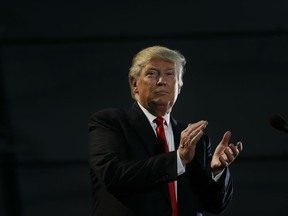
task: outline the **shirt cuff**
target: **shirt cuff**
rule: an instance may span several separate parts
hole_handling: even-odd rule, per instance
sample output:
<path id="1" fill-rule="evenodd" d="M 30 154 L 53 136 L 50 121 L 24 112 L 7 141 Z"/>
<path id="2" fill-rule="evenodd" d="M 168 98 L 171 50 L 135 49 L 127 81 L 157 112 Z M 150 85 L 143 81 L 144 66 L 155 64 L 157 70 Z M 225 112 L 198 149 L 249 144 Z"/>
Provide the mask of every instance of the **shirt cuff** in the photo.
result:
<path id="1" fill-rule="evenodd" d="M 219 180 L 225 170 L 224 168 L 222 171 L 215 176 L 213 175 L 215 174 L 211 173 L 212 177 L 212 179 L 216 182 Z"/>
<path id="2" fill-rule="evenodd" d="M 185 173 L 186 170 L 184 165 L 182 163 L 179 153 L 178 149 L 177 152 L 177 170 L 178 176 L 183 175 L 181 174 Z"/>

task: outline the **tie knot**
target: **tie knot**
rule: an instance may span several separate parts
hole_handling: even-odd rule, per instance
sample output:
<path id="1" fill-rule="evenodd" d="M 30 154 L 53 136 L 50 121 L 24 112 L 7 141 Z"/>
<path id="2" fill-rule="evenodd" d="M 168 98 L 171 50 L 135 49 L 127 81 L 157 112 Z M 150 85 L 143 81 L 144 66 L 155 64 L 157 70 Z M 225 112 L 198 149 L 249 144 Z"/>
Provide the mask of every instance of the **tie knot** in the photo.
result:
<path id="1" fill-rule="evenodd" d="M 155 118 L 153 122 L 157 124 L 157 126 L 162 125 L 163 125 L 164 119 L 162 117 L 158 117 L 156 118 Z"/>

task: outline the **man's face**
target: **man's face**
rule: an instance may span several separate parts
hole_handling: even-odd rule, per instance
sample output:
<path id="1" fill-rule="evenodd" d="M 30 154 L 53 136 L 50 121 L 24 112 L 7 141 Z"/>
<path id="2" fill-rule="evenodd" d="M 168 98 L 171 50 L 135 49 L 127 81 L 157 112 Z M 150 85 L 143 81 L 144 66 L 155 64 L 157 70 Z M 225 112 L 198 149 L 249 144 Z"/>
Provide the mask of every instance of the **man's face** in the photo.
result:
<path id="1" fill-rule="evenodd" d="M 178 74 L 176 70 L 176 66 L 173 62 L 160 59 L 153 59 L 149 62 L 143 67 L 140 73 L 138 80 L 130 83 L 135 95 L 136 100 L 151 113 L 156 116 L 162 116 L 171 111 L 171 109 L 176 100 L 181 88 L 179 85 Z"/>

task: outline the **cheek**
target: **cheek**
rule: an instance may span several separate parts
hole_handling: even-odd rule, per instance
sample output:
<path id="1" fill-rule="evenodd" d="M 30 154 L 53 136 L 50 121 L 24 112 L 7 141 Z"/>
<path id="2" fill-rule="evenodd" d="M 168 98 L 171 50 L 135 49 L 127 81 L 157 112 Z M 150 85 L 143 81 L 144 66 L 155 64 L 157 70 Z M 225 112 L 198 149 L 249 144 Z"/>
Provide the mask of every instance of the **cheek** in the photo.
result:
<path id="1" fill-rule="evenodd" d="M 141 80 L 143 81 L 139 82 L 139 86 L 140 88 L 145 90 L 146 91 L 150 89 L 153 89 L 154 86 L 156 86 L 156 84 L 150 80 Z"/>
<path id="2" fill-rule="evenodd" d="M 138 92 L 140 95 L 144 95 L 148 93 L 150 87 L 148 83 L 147 85 L 147 82 L 143 81 L 139 81 L 141 82 L 138 82 L 137 88 Z"/>

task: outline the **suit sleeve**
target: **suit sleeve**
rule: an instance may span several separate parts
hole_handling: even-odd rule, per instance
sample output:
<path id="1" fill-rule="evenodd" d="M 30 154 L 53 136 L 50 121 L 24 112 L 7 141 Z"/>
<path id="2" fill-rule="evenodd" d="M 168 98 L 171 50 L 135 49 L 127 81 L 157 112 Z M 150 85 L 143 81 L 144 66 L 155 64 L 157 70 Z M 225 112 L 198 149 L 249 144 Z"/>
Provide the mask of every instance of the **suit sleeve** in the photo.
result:
<path id="1" fill-rule="evenodd" d="M 177 177 L 177 159 L 176 152 L 171 152 L 167 154 L 161 154 L 149 157 L 138 159 L 131 159 L 129 156 L 129 147 L 134 143 L 128 143 L 126 135 L 123 130 L 123 125 L 121 125 L 121 118 L 117 115 L 110 112 L 98 112 L 92 116 L 89 126 L 89 159 L 91 170 L 95 176 L 103 182 L 109 191 L 118 191 L 141 190 L 155 187 L 173 180 Z"/>
<path id="2" fill-rule="evenodd" d="M 233 192 L 232 179 L 229 168 L 225 168 L 224 172 L 218 181 L 216 183 L 212 178 L 212 172 L 210 164 L 211 162 L 212 157 L 211 148 L 211 144 L 209 139 L 208 136 L 204 136 L 203 142 L 204 141 L 205 142 L 204 147 L 205 145 L 205 167 L 204 167 L 207 178 L 204 182 L 206 182 L 206 185 L 204 185 L 203 189 L 201 194 L 204 206 L 203 206 L 206 211 L 212 213 L 219 214 L 225 210 L 229 203 L 232 197 Z"/>

